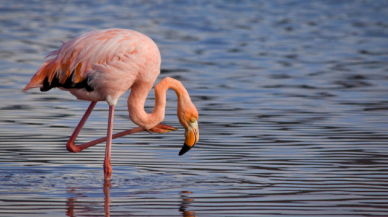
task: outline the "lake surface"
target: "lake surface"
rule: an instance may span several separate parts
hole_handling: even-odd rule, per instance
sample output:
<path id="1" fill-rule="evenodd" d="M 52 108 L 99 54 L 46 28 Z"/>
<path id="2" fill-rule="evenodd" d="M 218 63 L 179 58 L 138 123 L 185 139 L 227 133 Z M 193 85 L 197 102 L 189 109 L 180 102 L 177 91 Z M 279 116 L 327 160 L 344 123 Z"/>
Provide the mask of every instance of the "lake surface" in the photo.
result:
<path id="1" fill-rule="evenodd" d="M 0 216 L 272 216 L 388 216 L 388 1 L 121 1 L 103 1 L 0 1 Z M 77 100 L 67 92 L 56 90 L 42 93 L 37 89 L 25 93 L 21 92 L 48 53 L 60 46 L 62 42 L 93 30 L 113 27 L 134 29 L 151 37 L 159 46 L 163 60 L 161 73 L 157 82 L 168 76 L 180 80 L 188 90 L 199 112 L 200 141 L 191 151 L 179 158 L 178 153 L 184 141 L 184 132 L 176 116 L 176 97 L 174 91 L 168 91 L 165 124 L 181 128 L 177 131 L 159 135 L 140 133 L 113 140 L 112 153 L 113 176 L 110 183 L 103 181 L 103 163 L 105 144 L 101 144 L 76 154 L 67 152 L 65 144 L 90 103 Z M 106 135 L 108 104 L 99 101 L 76 142 L 83 143 Z M 115 112 L 114 133 L 136 127 L 128 118 L 126 93 L 119 101 Z M 146 110 L 151 113 L 154 103 L 154 95 L 152 90 L 146 103 Z"/>

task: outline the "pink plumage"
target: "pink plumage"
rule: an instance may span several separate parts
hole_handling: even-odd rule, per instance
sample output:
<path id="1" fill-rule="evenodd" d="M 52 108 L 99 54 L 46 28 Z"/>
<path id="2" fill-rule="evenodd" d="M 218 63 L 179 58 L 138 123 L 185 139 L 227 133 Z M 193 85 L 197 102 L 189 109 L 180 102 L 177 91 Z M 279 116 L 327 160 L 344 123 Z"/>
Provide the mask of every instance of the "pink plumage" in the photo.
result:
<path id="1" fill-rule="evenodd" d="M 91 101 L 107 101 L 111 105 L 115 105 L 118 98 L 132 86 L 136 79 L 142 80 L 146 80 L 153 83 L 156 79 L 159 73 L 161 59 L 159 51 L 156 45 L 150 38 L 145 35 L 132 30 L 122 29 L 107 29 L 94 31 L 87 33 L 67 42 L 64 42 L 59 49 L 51 52 L 47 57 L 53 57 L 44 63 L 29 83 L 24 89 L 24 91 L 32 88 L 44 86 L 44 81 L 46 77 L 50 88 L 54 79 L 57 79 L 59 84 L 52 87 L 58 87 L 69 91 L 79 99 Z M 87 84 L 96 91 L 90 92 L 82 88 L 66 88 L 61 87 L 70 77 L 71 85 L 75 86 L 87 79 Z"/>

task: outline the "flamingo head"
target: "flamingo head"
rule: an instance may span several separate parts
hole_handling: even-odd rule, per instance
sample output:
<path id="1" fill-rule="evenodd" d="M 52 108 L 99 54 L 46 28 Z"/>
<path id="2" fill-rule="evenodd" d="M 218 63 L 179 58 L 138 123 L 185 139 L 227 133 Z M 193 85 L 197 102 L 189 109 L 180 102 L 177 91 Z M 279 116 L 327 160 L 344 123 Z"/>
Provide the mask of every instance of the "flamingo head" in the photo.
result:
<path id="1" fill-rule="evenodd" d="M 179 153 L 179 157 L 187 152 L 198 142 L 199 138 L 199 134 L 198 121 L 197 123 L 198 118 L 198 114 L 197 110 L 193 104 L 192 104 L 187 108 L 185 109 L 181 109 L 184 111 L 180 112 L 179 106 L 178 109 L 178 118 L 181 124 L 185 129 L 185 141 L 183 146 L 180 152 Z"/>

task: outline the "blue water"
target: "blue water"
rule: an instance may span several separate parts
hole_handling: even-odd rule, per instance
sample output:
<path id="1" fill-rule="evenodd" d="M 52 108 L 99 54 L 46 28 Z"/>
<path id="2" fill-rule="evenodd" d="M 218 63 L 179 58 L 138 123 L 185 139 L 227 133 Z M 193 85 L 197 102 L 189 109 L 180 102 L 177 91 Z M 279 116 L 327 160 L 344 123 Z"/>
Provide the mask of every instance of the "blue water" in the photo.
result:
<path id="1" fill-rule="evenodd" d="M 388 94 L 388 1 L 341 1 L 330 1 L 46 1 L 0 1 L 0 216 L 252 216 L 387 216 L 388 210 Z M 181 129 L 161 136 L 141 133 L 114 140 L 112 151 L 113 181 L 104 183 L 102 169 L 105 145 L 101 144 L 76 154 L 67 152 L 65 144 L 88 106 L 88 102 L 78 101 L 69 93 L 57 90 L 41 93 L 38 89 L 25 93 L 20 92 L 38 68 L 46 55 L 66 41 L 92 30 L 115 27 L 134 29 L 151 37 L 159 46 L 162 56 L 162 70 L 157 82 L 167 76 L 180 80 L 188 90 L 199 112 L 200 141 L 190 152 L 179 158 L 178 153 L 184 141 L 183 131 L 176 116 L 176 97 L 173 91 L 168 92 L 165 123 Z M 76 143 L 86 142 L 106 135 L 108 108 L 106 102 L 99 102 L 78 138 Z M 127 93 L 120 99 L 115 112 L 114 133 L 136 127 L 129 119 L 126 104 Z M 151 112 L 155 102 L 152 90 L 146 103 L 146 111 Z"/>

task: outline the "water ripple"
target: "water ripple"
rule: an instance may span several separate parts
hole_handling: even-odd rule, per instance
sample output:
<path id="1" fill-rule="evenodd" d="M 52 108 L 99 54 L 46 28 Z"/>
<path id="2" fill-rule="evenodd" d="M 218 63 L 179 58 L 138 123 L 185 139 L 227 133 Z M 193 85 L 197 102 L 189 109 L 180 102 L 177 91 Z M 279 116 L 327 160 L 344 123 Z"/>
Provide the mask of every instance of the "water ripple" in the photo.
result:
<path id="1" fill-rule="evenodd" d="M 211 1 L 102 1 L 92 2 L 78 1 L 36 1 L 0 2 L 0 33 L 0 99 L 0 216 L 151 216 L 303 216 L 385 216 L 388 212 L 388 179 L 387 128 L 388 54 L 386 50 L 388 31 L 388 4 L 384 1 L 225 1 L 221 0 Z M 135 29 L 148 35 L 159 45 L 163 60 L 159 81 L 167 76 L 179 79 L 187 88 L 199 112 L 200 142 L 183 157 L 177 156 L 185 136 L 176 116 L 176 97 L 172 90 L 167 93 L 166 117 L 164 123 L 181 129 L 168 134 L 156 135 L 141 133 L 114 140 L 112 151 L 113 178 L 111 182 L 103 182 L 102 167 L 105 145 L 101 144 L 76 154 L 68 153 L 65 144 L 88 105 L 59 90 L 54 90 L 44 93 L 34 90 L 26 94 L 21 91 L 48 53 L 64 42 L 91 30 L 114 27 Z M 108 111 L 107 103 L 98 103 L 76 142 L 82 143 L 105 136 Z M 125 101 L 126 93 L 116 107 L 114 128 L 117 132 L 135 127 L 129 120 Z M 152 90 L 145 105 L 148 112 L 152 111 L 155 97 Z"/>

